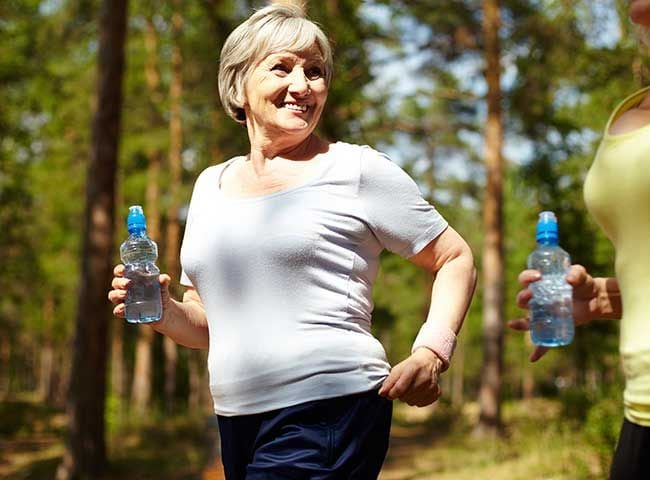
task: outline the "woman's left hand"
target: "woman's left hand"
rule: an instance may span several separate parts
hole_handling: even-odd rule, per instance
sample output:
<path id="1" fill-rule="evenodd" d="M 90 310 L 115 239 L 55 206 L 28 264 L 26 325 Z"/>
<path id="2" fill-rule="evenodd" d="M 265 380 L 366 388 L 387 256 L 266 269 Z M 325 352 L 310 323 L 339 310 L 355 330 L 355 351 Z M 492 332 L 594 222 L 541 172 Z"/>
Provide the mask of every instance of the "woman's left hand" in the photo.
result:
<path id="1" fill-rule="evenodd" d="M 380 395 L 392 400 L 398 398 L 409 405 L 421 407 L 431 404 L 440 397 L 441 391 L 438 381 L 441 369 L 443 364 L 436 354 L 427 348 L 418 348 L 412 355 L 392 368 L 390 373 L 379 390 Z"/>

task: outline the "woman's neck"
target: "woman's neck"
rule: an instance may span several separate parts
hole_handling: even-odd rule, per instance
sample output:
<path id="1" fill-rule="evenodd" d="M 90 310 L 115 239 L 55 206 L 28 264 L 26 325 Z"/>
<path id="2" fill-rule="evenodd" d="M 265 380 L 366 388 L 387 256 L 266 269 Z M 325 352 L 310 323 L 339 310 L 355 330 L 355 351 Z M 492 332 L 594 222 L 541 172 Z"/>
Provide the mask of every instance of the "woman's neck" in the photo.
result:
<path id="1" fill-rule="evenodd" d="M 276 158 L 280 158 L 297 161 L 304 161 L 309 160 L 318 154 L 327 151 L 328 144 L 313 133 L 298 143 L 286 141 L 285 142 L 273 141 L 266 139 L 259 139 L 255 142 L 251 141 L 251 149 L 248 160 L 252 162 L 254 170 L 259 173 L 263 172 L 268 162 Z"/>

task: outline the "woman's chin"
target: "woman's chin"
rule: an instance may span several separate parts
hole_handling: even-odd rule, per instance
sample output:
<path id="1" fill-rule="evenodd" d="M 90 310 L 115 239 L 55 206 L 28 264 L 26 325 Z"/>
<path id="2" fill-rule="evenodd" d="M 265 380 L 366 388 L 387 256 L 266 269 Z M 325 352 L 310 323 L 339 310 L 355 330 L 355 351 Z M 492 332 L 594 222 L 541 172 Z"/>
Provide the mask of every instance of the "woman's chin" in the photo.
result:
<path id="1" fill-rule="evenodd" d="M 293 119 L 290 121 L 283 122 L 279 126 L 282 131 L 288 134 L 299 134 L 311 131 L 311 127 L 309 122 L 305 120 L 301 119 Z"/>

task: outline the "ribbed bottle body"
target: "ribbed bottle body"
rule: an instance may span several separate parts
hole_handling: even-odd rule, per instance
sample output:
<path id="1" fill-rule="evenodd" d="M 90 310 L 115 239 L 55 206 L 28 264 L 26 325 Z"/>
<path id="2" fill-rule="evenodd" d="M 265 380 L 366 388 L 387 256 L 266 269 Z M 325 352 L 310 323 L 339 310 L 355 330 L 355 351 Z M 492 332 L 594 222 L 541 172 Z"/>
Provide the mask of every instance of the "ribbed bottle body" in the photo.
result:
<path id="1" fill-rule="evenodd" d="M 538 245 L 537 249 L 531 253 L 528 259 L 528 267 L 539 271 L 542 275 L 541 279 L 529 285 L 534 295 L 529 303 L 530 313 L 530 326 L 531 338 L 534 344 L 549 347 L 566 345 L 572 342 L 574 334 L 574 324 L 572 316 L 572 288 L 565 278 L 570 266 L 570 257 L 563 249 L 556 245 Z"/>
<path id="2" fill-rule="evenodd" d="M 125 268 L 124 276 L 131 280 L 125 302 L 125 319 L 131 323 L 148 323 L 159 321 L 162 317 L 162 307 L 159 277 L 160 272 L 155 263 L 157 259 L 157 244 L 147 236 L 145 231 L 132 234 L 121 245 L 120 252 Z"/>

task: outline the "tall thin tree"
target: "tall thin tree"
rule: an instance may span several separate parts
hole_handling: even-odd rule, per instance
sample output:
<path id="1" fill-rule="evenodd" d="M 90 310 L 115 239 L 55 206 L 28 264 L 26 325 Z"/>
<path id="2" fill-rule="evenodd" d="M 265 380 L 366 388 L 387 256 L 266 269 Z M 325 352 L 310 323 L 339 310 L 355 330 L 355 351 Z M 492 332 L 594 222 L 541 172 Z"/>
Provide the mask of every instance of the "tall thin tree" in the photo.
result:
<path id="1" fill-rule="evenodd" d="M 181 40 L 183 25 L 182 7 L 183 3 L 179 0 L 173 0 L 171 25 L 172 39 L 171 80 L 169 93 L 170 109 L 169 132 L 170 136 L 169 161 L 170 182 L 169 187 L 170 204 L 168 210 L 168 216 L 165 247 L 166 251 L 166 267 L 172 278 L 180 278 L 180 222 L 179 218 L 183 136 L 182 123 L 182 105 L 183 83 L 182 69 L 183 63 Z M 176 387 L 176 369 L 178 357 L 177 346 L 168 336 L 163 339 L 163 346 L 165 357 L 165 396 L 167 408 L 172 409 L 174 394 Z"/>
<path id="2" fill-rule="evenodd" d="M 68 406 L 69 434 L 64 460 L 57 473 L 57 478 L 98 478 L 106 468 L 105 421 L 104 417 L 106 388 L 107 338 L 109 315 L 106 294 L 110 284 L 113 257 L 115 184 L 122 104 L 122 84 L 125 60 L 124 48 L 126 32 L 127 0 L 102 0 L 99 29 L 97 104 L 92 126 L 92 150 L 86 183 L 86 199 L 81 272 L 71 381 Z"/>
<path id="3" fill-rule="evenodd" d="M 483 27 L 485 58 L 485 78 L 487 86 L 487 119 L 485 127 L 485 150 L 486 186 L 483 213 L 484 228 L 485 234 L 482 265 L 484 298 L 483 311 L 483 363 L 479 396 L 480 410 L 479 431 L 493 434 L 498 432 L 501 424 L 501 394 L 502 372 L 504 278 L 505 274 L 503 248 L 503 160 L 502 156 L 503 126 L 501 102 L 502 92 L 500 84 L 501 62 L 499 35 L 501 21 L 499 0 L 483 0 Z"/>
<path id="4" fill-rule="evenodd" d="M 133 406 L 136 412 L 140 414 L 144 413 L 149 406 L 151 397 L 153 377 L 153 354 L 154 332 L 149 326 L 140 326 L 136 347 L 132 392 Z M 158 44 L 158 34 L 153 19 L 153 13 L 148 13 L 145 20 L 145 34 L 144 38 L 146 57 L 144 68 L 147 87 L 149 108 L 149 123 L 151 130 L 157 130 L 164 120 L 160 112 L 160 106 L 163 97 L 158 64 L 159 51 Z M 148 159 L 146 196 L 147 226 L 149 236 L 158 242 L 161 233 L 159 204 L 160 200 L 160 172 L 163 154 L 161 148 L 155 147 L 147 153 Z"/>

